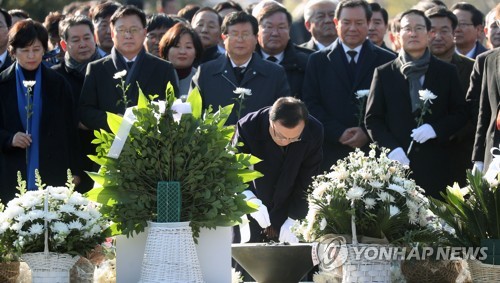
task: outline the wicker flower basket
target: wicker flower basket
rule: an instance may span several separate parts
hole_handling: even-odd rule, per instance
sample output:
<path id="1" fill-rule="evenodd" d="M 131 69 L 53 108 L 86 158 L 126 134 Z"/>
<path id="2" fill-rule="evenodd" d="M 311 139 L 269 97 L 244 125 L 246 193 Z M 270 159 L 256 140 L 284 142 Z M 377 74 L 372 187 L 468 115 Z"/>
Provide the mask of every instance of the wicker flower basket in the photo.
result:
<path id="1" fill-rule="evenodd" d="M 9 283 L 15 283 L 19 275 L 20 269 L 20 263 L 18 262 L 7 262 L 5 263 L 0 263 L 0 282 Z"/>
<path id="2" fill-rule="evenodd" d="M 468 260 L 469 269 L 471 274 L 471 277 L 474 283 L 489 283 L 498 282 L 500 275 L 500 265 L 496 265 L 486 264 L 483 263 L 478 260 Z"/>
<path id="3" fill-rule="evenodd" d="M 28 265 L 32 273 L 32 283 L 70 283 L 70 277 L 69 272 L 73 265 L 77 262 L 80 257 L 67 254 L 40 252 L 36 253 L 27 253 L 22 255 L 21 257 Z"/>
<path id="4" fill-rule="evenodd" d="M 422 282 L 435 283 L 454 283 L 462 270 L 462 265 L 460 260 L 425 260 L 405 261 L 401 261 L 401 271 L 408 283 L 418 283 Z"/>
<path id="5" fill-rule="evenodd" d="M 148 222 L 150 228 L 147 239 L 142 266 L 140 282 L 143 283 L 158 282 L 181 283 L 189 282 L 196 283 L 203 283 L 202 274 L 189 222 L 174 222 L 164 223 Z"/>

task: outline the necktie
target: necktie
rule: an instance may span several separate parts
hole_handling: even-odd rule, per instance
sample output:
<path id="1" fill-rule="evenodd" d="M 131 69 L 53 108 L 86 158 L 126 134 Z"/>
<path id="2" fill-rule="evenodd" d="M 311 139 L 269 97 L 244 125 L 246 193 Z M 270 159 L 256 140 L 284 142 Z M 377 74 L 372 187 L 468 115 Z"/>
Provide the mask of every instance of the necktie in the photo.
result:
<path id="1" fill-rule="evenodd" d="M 233 68 L 235 75 L 236 79 L 238 83 L 239 84 L 240 84 L 243 78 L 245 71 L 245 67 L 235 67 Z"/>
<path id="2" fill-rule="evenodd" d="M 277 58 L 273 56 L 269 56 L 266 60 L 276 63 L 278 60 Z"/>
<path id="3" fill-rule="evenodd" d="M 134 61 L 130 61 L 126 63 L 129 70 L 131 69 L 134 63 Z"/>
<path id="4" fill-rule="evenodd" d="M 347 51 L 347 53 L 350 57 L 349 66 L 349 71 L 350 75 L 354 82 L 354 80 L 356 72 L 356 65 L 355 56 L 356 56 L 358 52 L 354 50 L 351 50 Z"/>

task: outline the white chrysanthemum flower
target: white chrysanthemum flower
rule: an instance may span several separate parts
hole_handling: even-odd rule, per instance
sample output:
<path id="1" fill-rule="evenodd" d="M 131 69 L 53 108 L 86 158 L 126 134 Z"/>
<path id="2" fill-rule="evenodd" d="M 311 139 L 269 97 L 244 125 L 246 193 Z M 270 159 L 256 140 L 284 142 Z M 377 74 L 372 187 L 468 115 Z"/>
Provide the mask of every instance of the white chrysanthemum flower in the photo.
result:
<path id="1" fill-rule="evenodd" d="M 252 93 L 251 89 L 244 88 L 238 87 L 232 92 L 239 95 L 239 97 L 250 96 L 252 95 Z"/>
<path id="2" fill-rule="evenodd" d="M 357 99 L 360 99 L 368 96 L 369 94 L 369 89 L 365 89 L 361 90 L 358 90 L 355 94 Z"/>
<path id="3" fill-rule="evenodd" d="M 425 103 L 429 102 L 430 103 L 432 104 L 432 100 L 436 98 L 437 98 L 437 96 L 433 94 L 430 90 L 426 89 L 424 90 L 419 90 L 419 96 L 420 100 L 421 100 Z"/>
<path id="4" fill-rule="evenodd" d="M 123 70 L 114 74 L 113 79 L 120 79 L 126 76 L 127 72 L 126 70 Z"/>
<path id="5" fill-rule="evenodd" d="M 17 205 L 9 205 L 12 203 L 9 203 L 9 204 L 5 211 L 4 212 L 5 217 L 11 219 L 19 216 L 25 214 L 25 212 L 23 208 Z"/>
<path id="6" fill-rule="evenodd" d="M 29 88 L 33 87 L 36 83 L 36 81 L 28 80 L 23 80 L 23 83 L 24 87 Z"/>
<path id="7" fill-rule="evenodd" d="M 49 222 L 51 222 L 52 221 L 60 218 L 60 216 L 57 212 L 51 211 L 47 212 L 46 211 L 44 219 L 48 221 Z"/>
<path id="8" fill-rule="evenodd" d="M 20 223 L 13 223 L 10 227 L 10 229 L 14 231 L 18 231 L 22 229 L 22 224 Z"/>
<path id="9" fill-rule="evenodd" d="M 36 205 L 40 205 L 43 204 L 43 199 L 36 197 L 32 195 L 29 195 L 22 199 L 22 203 L 20 205 L 25 208 L 28 209 L 30 209 L 36 206 Z"/>
<path id="10" fill-rule="evenodd" d="M 75 221 L 71 221 L 68 225 L 68 228 L 71 230 L 79 230 L 83 228 L 83 224 L 79 221 L 77 220 L 73 220 Z"/>
<path id="11" fill-rule="evenodd" d="M 85 219 L 83 220 L 88 220 L 92 218 L 89 212 L 85 211 L 75 211 L 75 213 L 74 214 L 78 216 L 80 218 Z"/>
<path id="12" fill-rule="evenodd" d="M 89 201 L 85 198 L 79 193 L 77 192 L 73 192 L 69 199 L 67 203 L 73 205 L 87 205 Z"/>
<path id="13" fill-rule="evenodd" d="M 348 190 L 348 191 L 346 194 L 347 199 L 352 200 L 357 200 L 362 198 L 365 192 L 365 191 L 362 187 L 356 186 L 355 186 Z"/>
<path id="14" fill-rule="evenodd" d="M 325 218 L 322 218 L 322 219 L 320 223 L 320 230 L 322 231 L 326 228 L 327 224 L 327 222 Z"/>
<path id="15" fill-rule="evenodd" d="M 395 176 L 392 178 L 392 182 L 398 185 L 403 185 L 405 180 L 402 178 L 398 176 Z"/>
<path id="16" fill-rule="evenodd" d="M 397 206 L 391 205 L 389 207 L 389 212 L 391 217 L 396 215 L 396 214 L 400 213 L 400 209 Z"/>
<path id="17" fill-rule="evenodd" d="M 44 226 L 41 224 L 36 223 L 32 225 L 31 226 L 29 229 L 29 233 L 33 235 L 41 235 L 44 231 Z"/>
<path id="18" fill-rule="evenodd" d="M 405 189 L 402 187 L 398 185 L 394 184 L 389 184 L 388 189 L 391 190 L 392 190 L 399 193 L 400 194 L 404 196 L 405 192 Z"/>
<path id="19" fill-rule="evenodd" d="M 382 188 L 384 184 L 378 181 L 372 181 L 368 184 L 375 189 L 380 189 Z"/>
<path id="20" fill-rule="evenodd" d="M 92 218 L 95 219 L 99 219 L 102 215 L 98 210 L 93 208 L 89 208 L 88 211 Z"/>
<path id="21" fill-rule="evenodd" d="M 66 193 L 53 193 L 55 194 L 51 194 L 50 197 L 52 199 L 59 200 L 63 201 L 67 199 L 67 197 L 68 197 Z"/>
<path id="22" fill-rule="evenodd" d="M 328 189 L 329 185 L 328 183 L 320 183 L 313 191 L 313 195 L 317 198 L 321 198 L 326 190 Z"/>
<path id="23" fill-rule="evenodd" d="M 9 223 L 7 222 L 0 222 L 0 235 L 4 233 L 5 233 L 5 230 L 6 232 L 8 228 L 9 230 Z"/>
<path id="24" fill-rule="evenodd" d="M 42 219 L 45 217 L 45 212 L 42 210 L 32 210 L 27 213 L 31 220 Z"/>
<path id="25" fill-rule="evenodd" d="M 23 215 L 19 215 L 19 216 L 14 218 L 14 219 L 22 224 L 24 224 L 26 222 L 31 220 L 30 216 L 26 214 L 21 214 Z M 1 223 L 1 219 L 0 221 Z"/>
<path id="26" fill-rule="evenodd" d="M 384 202 L 389 202 L 391 203 L 395 201 L 393 200 L 395 200 L 393 196 L 386 192 L 379 192 L 378 195 L 378 199 Z"/>
<path id="27" fill-rule="evenodd" d="M 65 213 L 75 213 L 76 209 L 74 205 L 67 203 L 69 204 L 64 204 L 59 207 L 59 211 Z"/>
<path id="28" fill-rule="evenodd" d="M 51 224 L 51 228 L 54 232 L 58 234 L 62 234 L 66 235 L 69 233 L 69 229 L 67 224 L 63 222 L 59 221 L 56 222 Z"/>
<path id="29" fill-rule="evenodd" d="M 372 209 L 374 208 L 376 204 L 376 200 L 372 198 L 365 198 L 364 201 L 366 210 L 367 209 Z"/>
<path id="30" fill-rule="evenodd" d="M 366 181 L 368 181 L 372 178 L 372 174 L 368 171 L 364 170 L 361 170 L 359 173 L 361 178 Z"/>

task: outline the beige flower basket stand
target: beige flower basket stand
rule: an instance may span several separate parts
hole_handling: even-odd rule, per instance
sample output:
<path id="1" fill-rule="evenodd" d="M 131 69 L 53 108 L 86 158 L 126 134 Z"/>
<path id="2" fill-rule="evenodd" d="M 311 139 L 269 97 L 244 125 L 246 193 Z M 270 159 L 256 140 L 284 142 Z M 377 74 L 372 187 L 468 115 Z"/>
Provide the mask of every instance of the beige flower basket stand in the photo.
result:
<path id="1" fill-rule="evenodd" d="M 391 261 L 379 258 L 373 254 L 373 258 L 371 258 L 372 254 L 366 251 L 370 250 L 372 251 L 376 250 L 379 256 L 381 247 L 387 247 L 387 245 L 358 243 L 356 234 L 355 217 L 354 214 L 351 219 L 352 231 L 352 244 L 345 244 L 343 243 L 334 247 L 338 253 L 333 262 L 334 269 L 328 270 L 325 275 L 331 278 L 326 282 L 360 283 L 391 283 Z M 359 251 L 364 250 L 364 251 L 358 259 L 355 250 Z M 320 275 L 327 270 L 322 270 L 322 264 L 320 264 Z M 371 256 L 368 259 L 364 256 Z"/>
<path id="2" fill-rule="evenodd" d="M 148 234 L 142 266 L 140 283 L 166 282 L 173 283 L 203 283 L 202 274 L 189 222 L 167 222 L 163 223 L 155 222 L 147 222 L 150 229 Z"/>
<path id="3" fill-rule="evenodd" d="M 74 256 L 67 254 L 49 252 L 48 243 L 48 225 L 45 219 L 44 226 L 44 238 L 45 236 L 44 245 L 44 252 L 30 253 L 22 254 L 21 259 L 26 262 L 31 270 L 32 283 L 70 283 L 70 275 L 69 271 L 81 256 Z M 44 211 L 48 212 L 48 191 L 45 200 Z"/>

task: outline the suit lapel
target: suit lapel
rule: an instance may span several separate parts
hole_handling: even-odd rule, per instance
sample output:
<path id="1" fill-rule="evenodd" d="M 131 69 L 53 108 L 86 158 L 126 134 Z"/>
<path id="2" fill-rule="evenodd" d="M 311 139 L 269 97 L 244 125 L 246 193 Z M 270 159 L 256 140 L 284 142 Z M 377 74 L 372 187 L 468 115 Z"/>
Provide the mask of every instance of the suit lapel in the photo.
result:
<path id="1" fill-rule="evenodd" d="M 369 41 L 370 40 L 365 40 L 361 51 L 360 58 L 357 68 L 357 72 L 353 86 L 353 90 L 358 89 L 362 81 L 370 74 L 370 69 L 373 73 L 373 65 L 377 58 L 377 53 L 373 51 L 373 47 Z"/>
<path id="2" fill-rule="evenodd" d="M 349 78 L 347 70 L 344 63 L 344 58 L 340 56 L 345 56 L 343 50 L 342 46 L 337 38 L 337 40 L 334 43 L 331 50 L 327 55 L 328 60 L 332 63 L 330 65 L 332 68 L 334 73 L 336 73 L 339 78 L 341 82 L 347 90 L 352 90 L 351 83 L 351 79 Z"/>

